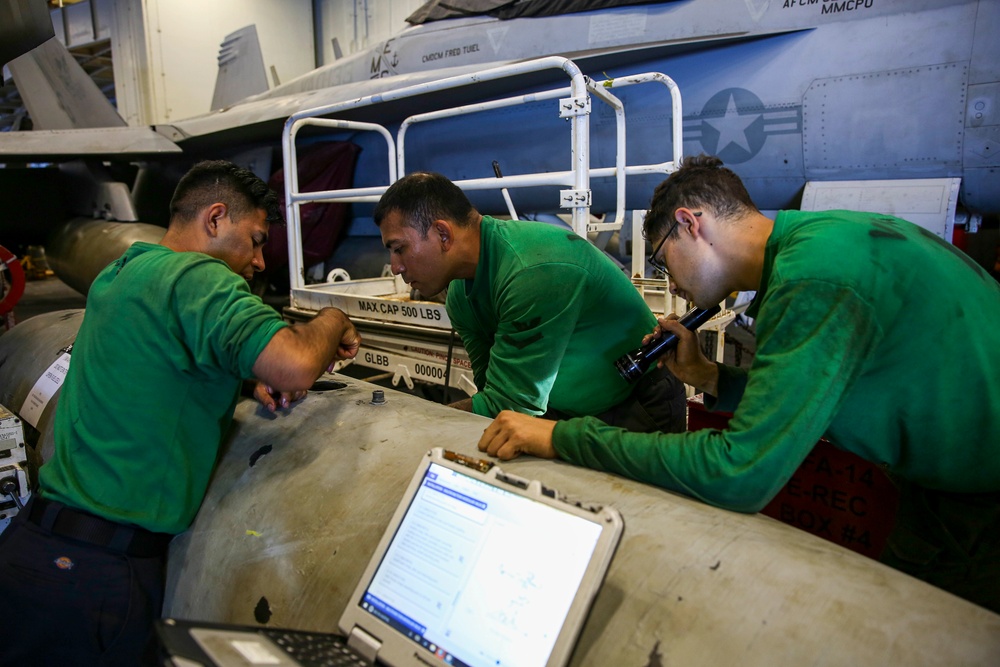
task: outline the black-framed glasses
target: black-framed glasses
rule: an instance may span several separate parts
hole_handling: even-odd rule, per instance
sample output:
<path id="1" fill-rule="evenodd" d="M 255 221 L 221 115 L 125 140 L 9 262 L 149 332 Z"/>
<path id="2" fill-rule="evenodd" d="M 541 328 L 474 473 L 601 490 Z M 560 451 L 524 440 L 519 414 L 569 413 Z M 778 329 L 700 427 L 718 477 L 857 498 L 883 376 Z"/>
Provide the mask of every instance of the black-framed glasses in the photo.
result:
<path id="1" fill-rule="evenodd" d="M 661 272 L 668 277 L 670 276 L 668 269 L 664 260 L 661 260 L 657 258 L 666 241 L 671 235 L 678 225 L 680 221 L 675 221 L 648 258 L 649 264 L 655 269 Z M 694 213 L 695 217 L 700 217 L 703 213 L 699 211 Z"/>
<path id="2" fill-rule="evenodd" d="M 668 230 L 660 242 L 648 257 L 649 264 L 655 269 L 663 273 L 664 275 L 669 276 L 669 273 L 665 261 L 658 259 L 657 257 L 665 242 L 673 232 L 679 223 L 675 221 L 675 222 Z"/>

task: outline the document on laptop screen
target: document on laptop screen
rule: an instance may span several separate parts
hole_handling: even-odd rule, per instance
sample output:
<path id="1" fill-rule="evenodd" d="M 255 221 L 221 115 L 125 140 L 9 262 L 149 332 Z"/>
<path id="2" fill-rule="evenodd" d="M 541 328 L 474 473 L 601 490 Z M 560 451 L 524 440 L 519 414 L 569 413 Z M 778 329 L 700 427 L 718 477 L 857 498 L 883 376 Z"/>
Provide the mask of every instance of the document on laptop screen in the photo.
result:
<path id="1" fill-rule="evenodd" d="M 547 661 L 602 531 L 599 524 L 491 485 L 457 471 L 432 463 L 361 601 L 362 608 L 436 654 L 446 664 L 462 667 L 542 667 Z"/>

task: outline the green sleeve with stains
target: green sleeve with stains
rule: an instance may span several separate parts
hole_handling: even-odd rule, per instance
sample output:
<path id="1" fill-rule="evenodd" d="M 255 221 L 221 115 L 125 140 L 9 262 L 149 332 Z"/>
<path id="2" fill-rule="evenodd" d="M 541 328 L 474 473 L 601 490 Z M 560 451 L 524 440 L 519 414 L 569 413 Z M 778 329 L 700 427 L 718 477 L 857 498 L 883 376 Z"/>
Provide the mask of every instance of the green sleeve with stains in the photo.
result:
<path id="1" fill-rule="evenodd" d="M 785 284 L 771 293 L 758 319 L 758 350 L 753 371 L 728 429 L 722 431 L 710 429 L 679 434 L 638 434 L 610 427 L 591 417 L 557 423 L 552 442 L 559 456 L 574 463 L 612 472 L 694 496 L 713 505 L 744 512 L 758 512 L 780 490 L 822 436 L 838 411 L 841 399 L 859 373 L 868 351 L 882 336 L 866 300 L 854 292 L 835 284 L 802 281 Z M 783 313 L 795 302 L 797 317 L 770 317 L 771 312 Z"/>

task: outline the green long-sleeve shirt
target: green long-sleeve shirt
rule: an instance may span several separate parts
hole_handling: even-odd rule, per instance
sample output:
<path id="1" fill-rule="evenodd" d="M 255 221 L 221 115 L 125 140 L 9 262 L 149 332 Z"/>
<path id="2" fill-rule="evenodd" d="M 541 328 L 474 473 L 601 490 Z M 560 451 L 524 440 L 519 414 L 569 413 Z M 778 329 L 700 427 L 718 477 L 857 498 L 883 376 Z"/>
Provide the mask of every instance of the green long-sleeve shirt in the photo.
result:
<path id="1" fill-rule="evenodd" d="M 756 317 L 758 348 L 750 373 L 720 365 L 719 398 L 705 401 L 710 408 L 736 411 L 726 430 L 708 430 L 679 434 L 636 434 L 615 429 L 590 418 L 557 423 L 552 444 L 562 458 L 690 494 L 714 505 L 747 512 L 759 511 L 785 484 L 821 436 L 902 477 L 928 488 L 967 492 L 1000 491 L 1000 285 L 960 251 L 913 224 L 889 216 L 839 211 L 816 213 L 780 211 L 766 247 L 763 277 L 749 314 Z"/>
<path id="2" fill-rule="evenodd" d="M 572 231 L 544 223 L 500 220 L 483 216 L 479 262 L 474 279 L 453 281 L 449 287 L 447 306 L 449 317 L 460 335 L 471 362 L 478 391 L 472 400 L 474 413 L 493 417 L 505 408 L 537 416 L 550 408 L 572 415 L 597 415 L 627 398 L 633 388 L 618 375 L 613 361 L 639 345 L 643 336 L 655 328 L 656 319 L 626 275 L 597 248 Z"/>

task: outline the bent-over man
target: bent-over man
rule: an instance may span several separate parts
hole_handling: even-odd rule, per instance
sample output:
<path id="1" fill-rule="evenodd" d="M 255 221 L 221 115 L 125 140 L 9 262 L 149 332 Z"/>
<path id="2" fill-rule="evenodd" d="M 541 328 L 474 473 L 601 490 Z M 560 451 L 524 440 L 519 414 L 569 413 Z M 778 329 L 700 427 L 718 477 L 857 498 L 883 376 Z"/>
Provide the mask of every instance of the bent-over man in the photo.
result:
<path id="1" fill-rule="evenodd" d="M 842 211 L 810 212 L 780 211 L 773 221 L 757 211 L 740 179 L 713 156 L 692 157 L 655 190 L 644 230 L 654 249 L 651 259 L 669 270 L 671 290 L 705 309 L 736 290 L 758 292 L 747 314 L 756 318 L 757 352 L 749 372 L 710 361 L 700 352 L 696 336 L 673 319 L 661 321 L 657 330 L 679 335 L 679 345 L 664 361 L 679 378 L 705 392 L 708 408 L 736 412 L 726 429 L 676 434 L 634 434 L 588 418 L 556 422 L 503 412 L 485 432 L 479 448 L 506 460 L 522 453 L 563 459 L 689 494 L 713 505 L 746 512 L 760 511 L 784 486 L 821 437 L 882 467 L 901 487 L 900 510 L 883 561 L 991 609 L 1000 612 L 1000 346 L 1000 285 L 961 251 L 914 224 L 888 215 Z"/>
<path id="2" fill-rule="evenodd" d="M 338 359 L 354 357 L 361 342 L 348 318 L 338 309 L 324 309 L 309 323 L 291 327 L 249 290 L 247 281 L 264 267 L 261 251 L 271 223 L 281 219 L 277 198 L 259 178 L 228 162 L 199 162 L 180 180 L 172 199 L 170 225 L 160 244 L 137 242 L 98 275 L 92 286 L 55 416 L 55 454 L 40 469 L 39 490 L 0 538 L 0 596 L 13 612 L 5 624 L 6 641 L 0 642 L 0 665 L 158 665 L 152 622 L 160 615 L 164 593 L 165 555 L 171 537 L 189 527 L 204 497 L 221 442 L 230 425 L 243 379 L 259 380 L 255 395 L 271 409 L 297 398 Z"/>
<path id="3" fill-rule="evenodd" d="M 679 431 L 685 428 L 684 386 L 666 369 L 653 369 L 633 387 L 619 376 L 613 361 L 636 346 L 655 324 L 655 317 L 627 276 L 606 255 L 571 230 L 543 223 L 497 219 L 479 214 L 459 187 L 439 174 L 421 172 L 407 175 L 388 188 L 373 213 L 390 254 L 392 271 L 425 295 L 432 296 L 448 288 L 446 310 L 470 357 L 478 393 L 455 406 L 489 417 L 508 409 L 531 415 L 567 416 L 594 415 L 603 421 L 637 431 Z"/>

